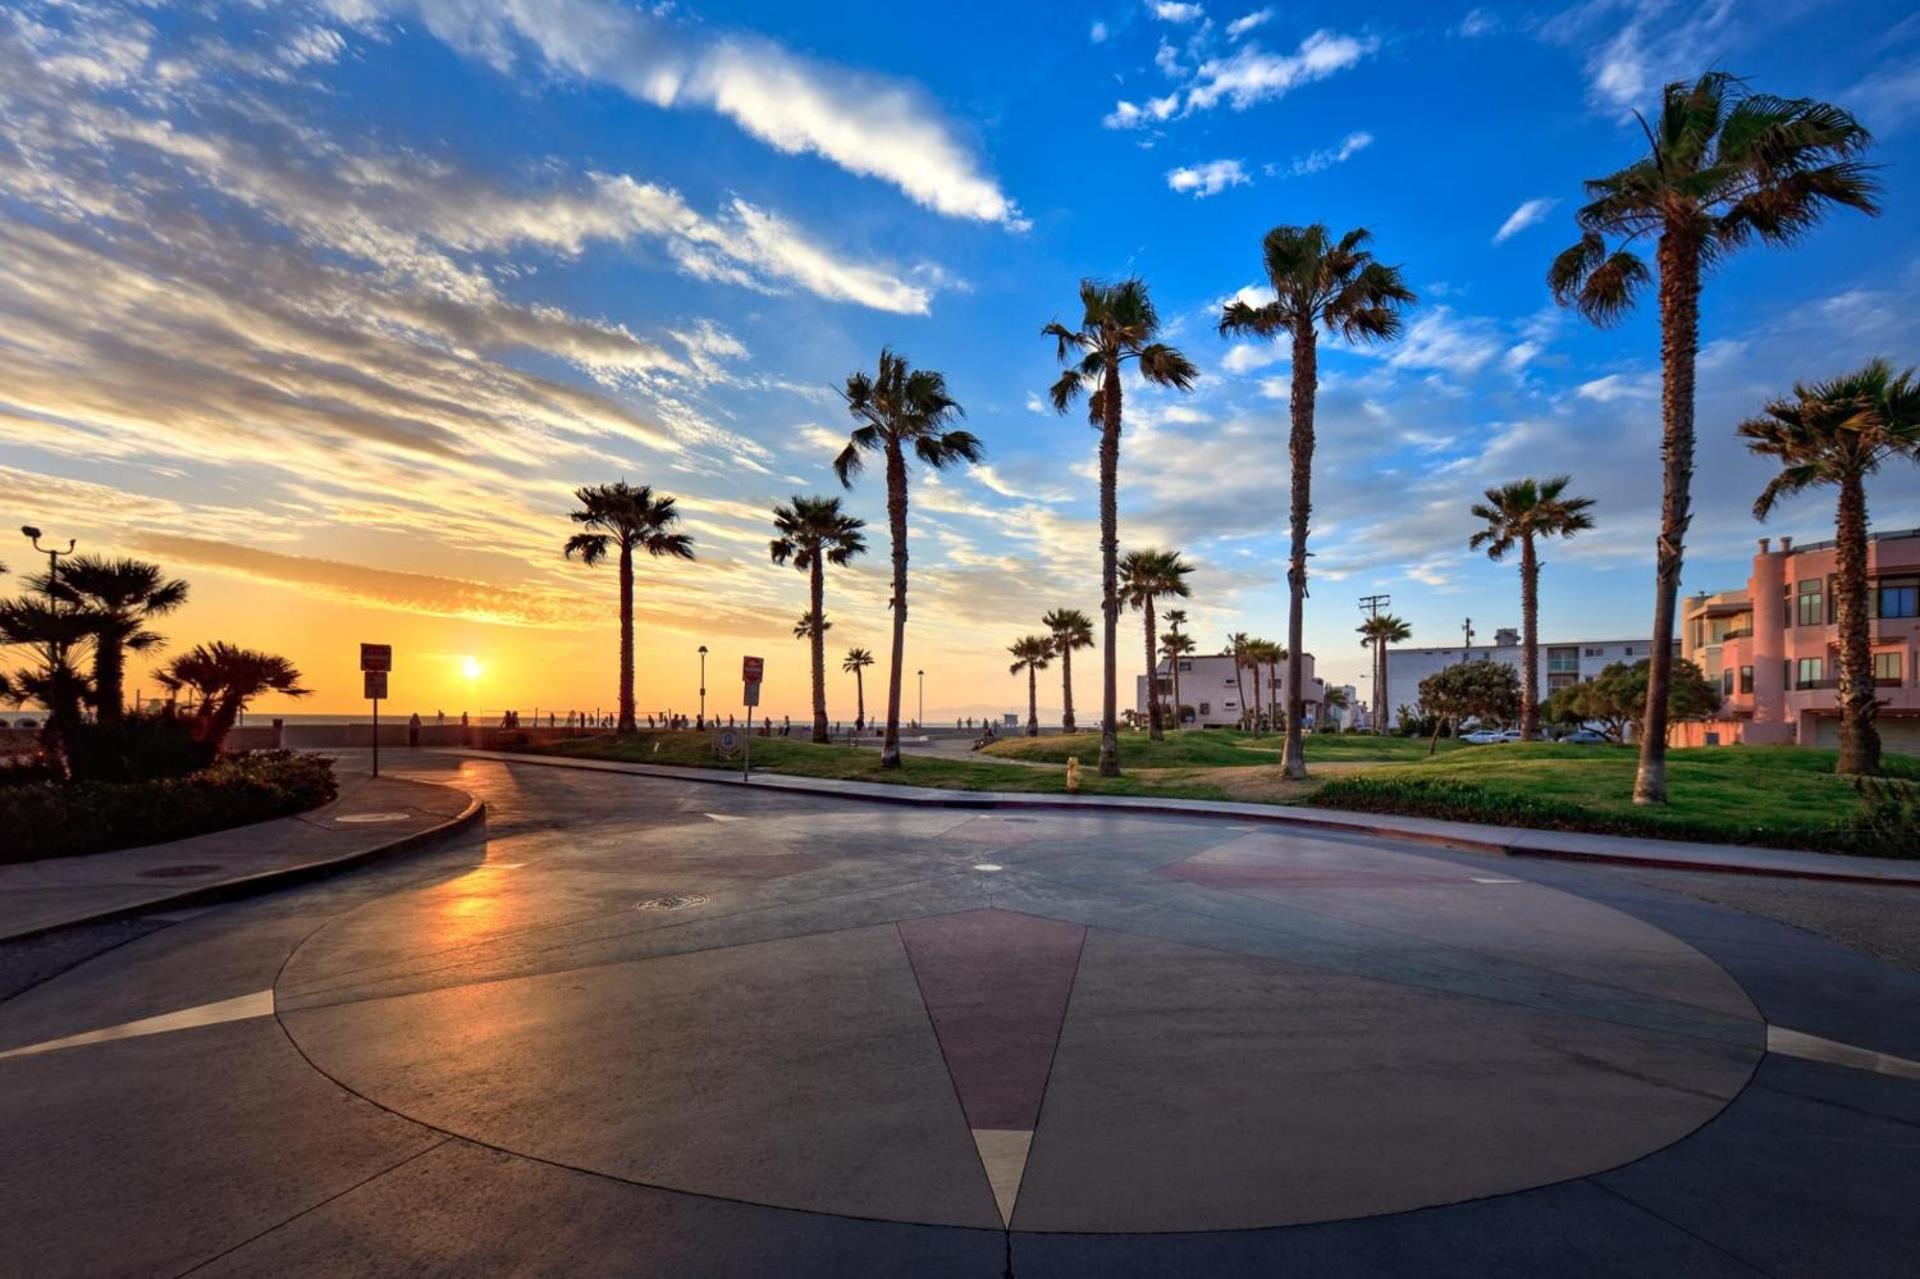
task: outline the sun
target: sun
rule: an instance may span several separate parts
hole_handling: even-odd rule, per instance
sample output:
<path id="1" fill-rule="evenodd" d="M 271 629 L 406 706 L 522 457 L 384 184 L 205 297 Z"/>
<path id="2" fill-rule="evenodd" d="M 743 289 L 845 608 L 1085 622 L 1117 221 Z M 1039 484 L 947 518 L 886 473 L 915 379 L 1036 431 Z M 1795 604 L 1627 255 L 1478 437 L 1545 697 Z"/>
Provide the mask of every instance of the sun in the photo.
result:
<path id="1" fill-rule="evenodd" d="M 461 668 L 463 675 L 470 680 L 478 679 L 483 672 L 483 668 L 479 660 L 473 656 L 467 656 L 462 659 Z"/>

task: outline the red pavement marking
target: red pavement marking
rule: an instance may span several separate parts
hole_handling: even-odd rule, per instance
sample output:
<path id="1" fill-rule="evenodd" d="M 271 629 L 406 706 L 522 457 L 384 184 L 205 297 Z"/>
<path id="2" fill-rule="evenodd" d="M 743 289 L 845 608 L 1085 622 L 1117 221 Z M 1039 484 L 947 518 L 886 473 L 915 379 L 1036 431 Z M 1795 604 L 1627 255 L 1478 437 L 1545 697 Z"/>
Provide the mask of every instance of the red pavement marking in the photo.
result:
<path id="1" fill-rule="evenodd" d="M 898 926 L 971 1129 L 1034 1129 L 1085 933 L 1085 927 L 1011 912 L 986 909 L 907 921 Z"/>

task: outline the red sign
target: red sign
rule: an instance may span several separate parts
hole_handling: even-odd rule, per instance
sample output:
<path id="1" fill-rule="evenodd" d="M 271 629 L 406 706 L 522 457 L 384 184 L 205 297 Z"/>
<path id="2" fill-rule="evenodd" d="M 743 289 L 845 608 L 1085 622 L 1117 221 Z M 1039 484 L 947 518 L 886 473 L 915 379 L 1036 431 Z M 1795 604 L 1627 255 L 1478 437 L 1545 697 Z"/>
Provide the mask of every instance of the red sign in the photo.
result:
<path id="1" fill-rule="evenodd" d="M 764 664 L 764 659 L 754 656 L 743 657 L 743 682 L 749 684 L 758 684 L 763 682 Z"/>
<path id="2" fill-rule="evenodd" d="M 387 644 L 361 643 L 360 648 L 360 669 L 364 672 L 386 672 L 392 670 L 392 646 Z"/>

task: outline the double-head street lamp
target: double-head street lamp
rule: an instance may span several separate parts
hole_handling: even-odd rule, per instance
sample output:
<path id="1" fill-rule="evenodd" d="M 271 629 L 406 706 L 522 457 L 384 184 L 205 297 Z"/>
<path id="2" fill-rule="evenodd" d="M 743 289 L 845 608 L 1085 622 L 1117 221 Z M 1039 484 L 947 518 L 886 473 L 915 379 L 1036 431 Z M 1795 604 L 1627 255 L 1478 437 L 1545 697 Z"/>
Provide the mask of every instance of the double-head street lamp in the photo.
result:
<path id="1" fill-rule="evenodd" d="M 29 539 L 35 551 L 47 555 L 49 560 L 49 575 L 47 585 L 47 591 L 50 602 L 58 604 L 55 592 L 55 581 L 57 574 L 58 559 L 73 553 L 77 541 L 70 539 L 68 547 L 63 551 L 52 547 L 42 547 L 39 540 L 42 535 L 41 530 L 33 526 L 22 526 L 20 532 Z"/>
<path id="2" fill-rule="evenodd" d="M 704 725 L 704 711 L 706 692 L 706 659 L 709 650 L 707 646 L 701 645 L 698 649 L 701 671 L 699 693 L 699 712 L 700 722 Z"/>

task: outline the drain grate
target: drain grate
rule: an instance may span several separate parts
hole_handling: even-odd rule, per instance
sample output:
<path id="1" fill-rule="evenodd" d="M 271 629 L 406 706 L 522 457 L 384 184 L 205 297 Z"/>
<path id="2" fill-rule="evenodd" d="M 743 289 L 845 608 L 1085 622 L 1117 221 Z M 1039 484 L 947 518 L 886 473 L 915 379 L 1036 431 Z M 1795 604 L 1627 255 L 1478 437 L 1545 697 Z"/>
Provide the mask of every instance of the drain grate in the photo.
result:
<path id="1" fill-rule="evenodd" d="M 689 893 L 690 894 L 668 895 L 646 899 L 636 904 L 636 910 L 675 910 L 704 904 L 708 899 L 705 894 Z"/>
<path id="2" fill-rule="evenodd" d="M 162 879 L 187 877 L 203 875 L 222 870 L 222 866 L 214 864 L 185 864 L 159 867 L 144 871 L 138 872 L 139 877 Z"/>

